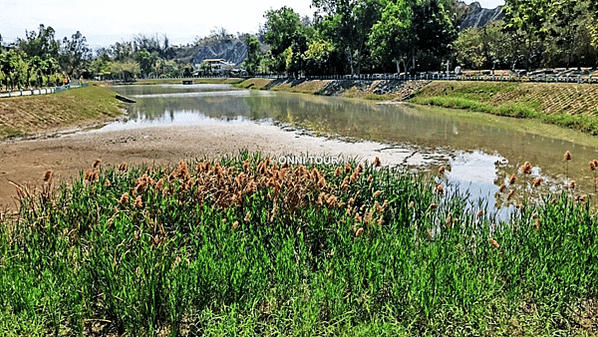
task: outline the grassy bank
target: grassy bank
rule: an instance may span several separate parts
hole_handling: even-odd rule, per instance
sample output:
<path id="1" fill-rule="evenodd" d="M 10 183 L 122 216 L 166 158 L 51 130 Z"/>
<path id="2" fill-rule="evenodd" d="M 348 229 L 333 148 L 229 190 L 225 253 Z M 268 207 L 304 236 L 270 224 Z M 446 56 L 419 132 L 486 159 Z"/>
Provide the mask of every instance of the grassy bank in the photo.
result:
<path id="1" fill-rule="evenodd" d="M 115 94 L 110 90 L 95 83 L 87 87 L 73 89 L 54 94 L 17 97 L 0 99 L 0 139 L 8 137 L 47 131 L 59 128 L 81 125 L 113 118 L 121 114 L 121 103 L 115 99 Z"/>
<path id="2" fill-rule="evenodd" d="M 499 222 L 482 209 L 477 215 L 467 212 L 462 197 L 437 187 L 445 183 L 444 177 L 424 177 L 372 165 L 332 165 L 280 167 L 257 154 L 243 153 L 217 162 L 179 163 L 176 168 L 148 168 L 90 169 L 69 187 L 60 187 L 53 191 L 51 171 L 46 174 L 41 195 L 30 199 L 22 188 L 23 205 L 17 218 L 3 218 L 0 230 L 0 335 L 128 334 L 133 335 L 273 335 L 296 336 L 382 335 L 391 336 L 430 335 L 524 335 L 587 334 L 596 333 L 598 282 L 598 223 L 585 202 L 576 202 L 564 196 L 535 205 L 526 201 L 508 223 Z M 504 194 L 517 187 L 532 188 L 530 178 L 520 173 Z"/>
<path id="3" fill-rule="evenodd" d="M 466 109 L 510 117 L 538 119 L 543 122 L 574 129 L 594 135 L 598 135 L 598 86 L 585 84 L 549 83 L 490 82 L 474 82 L 436 81 L 417 91 L 412 101 L 419 104 L 428 104 L 451 108 Z"/>

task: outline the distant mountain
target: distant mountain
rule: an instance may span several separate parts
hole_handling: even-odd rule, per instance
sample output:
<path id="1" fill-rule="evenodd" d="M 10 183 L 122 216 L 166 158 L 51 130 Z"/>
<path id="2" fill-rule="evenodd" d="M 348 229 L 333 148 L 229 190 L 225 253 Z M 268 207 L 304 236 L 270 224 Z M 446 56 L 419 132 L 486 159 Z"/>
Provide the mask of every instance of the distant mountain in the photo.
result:
<path id="1" fill-rule="evenodd" d="M 462 30 L 471 27 L 483 27 L 495 21 L 504 19 L 504 14 L 502 11 L 503 6 L 498 6 L 494 9 L 490 9 L 482 8 L 478 2 L 474 2 L 467 6 L 464 2 L 459 1 L 456 7 L 458 8 L 462 16 L 462 20 L 460 26 L 460 30 Z"/>

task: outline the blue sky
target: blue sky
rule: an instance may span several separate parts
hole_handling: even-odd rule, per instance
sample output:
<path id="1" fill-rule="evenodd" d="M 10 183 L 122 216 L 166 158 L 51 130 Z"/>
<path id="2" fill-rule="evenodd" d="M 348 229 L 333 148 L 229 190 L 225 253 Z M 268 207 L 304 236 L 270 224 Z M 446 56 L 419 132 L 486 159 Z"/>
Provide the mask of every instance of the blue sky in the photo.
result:
<path id="1" fill-rule="evenodd" d="M 196 36 L 204 37 L 217 27 L 225 27 L 229 33 L 254 33 L 258 31 L 258 24 L 265 22 L 263 15 L 269 9 L 278 9 L 285 5 L 292 8 L 302 16 L 312 16 L 313 12 L 310 8 L 311 0 L 238 0 L 202 1 L 172 0 L 157 3 L 147 0 L 0 0 L 0 32 L 5 42 L 13 42 L 17 37 L 24 38 L 26 29 L 37 31 L 39 24 L 53 27 L 56 31 L 56 38 L 69 37 L 78 30 L 84 35 L 92 48 L 106 47 L 117 42 L 130 40 L 134 35 L 142 33 L 148 35 L 165 34 L 169 37 L 171 44 L 181 44 L 192 43 Z M 481 7 L 492 8 L 504 4 L 504 0 L 480 0 Z"/>

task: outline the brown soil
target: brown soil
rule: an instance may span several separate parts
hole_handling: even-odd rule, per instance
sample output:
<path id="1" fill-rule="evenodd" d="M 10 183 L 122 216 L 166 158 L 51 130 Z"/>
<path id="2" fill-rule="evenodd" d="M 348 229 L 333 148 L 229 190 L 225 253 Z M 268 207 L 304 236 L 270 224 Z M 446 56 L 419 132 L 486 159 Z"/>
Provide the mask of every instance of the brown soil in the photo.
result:
<path id="1" fill-rule="evenodd" d="M 281 155 L 302 155 L 342 156 L 342 158 L 359 158 L 371 161 L 377 156 L 386 164 L 398 164 L 421 165 L 423 161 L 422 156 L 407 148 L 390 148 L 386 145 L 370 142 L 349 143 L 285 131 L 275 126 L 249 123 L 238 125 L 231 124 L 176 127 L 154 127 L 132 130 L 79 132 L 58 137 L 32 140 L 13 140 L 0 142 L 0 211 L 5 210 L 15 211 L 17 205 L 15 187 L 9 181 L 30 186 L 30 191 L 42 186 L 42 176 L 47 169 L 53 170 L 60 183 L 70 183 L 82 171 L 90 168 L 96 159 L 101 159 L 103 169 L 118 166 L 122 161 L 132 165 L 147 164 L 151 165 L 170 166 L 183 159 L 192 160 L 206 157 L 212 159 L 228 155 L 235 155 L 241 150 L 258 151 L 276 158 Z"/>

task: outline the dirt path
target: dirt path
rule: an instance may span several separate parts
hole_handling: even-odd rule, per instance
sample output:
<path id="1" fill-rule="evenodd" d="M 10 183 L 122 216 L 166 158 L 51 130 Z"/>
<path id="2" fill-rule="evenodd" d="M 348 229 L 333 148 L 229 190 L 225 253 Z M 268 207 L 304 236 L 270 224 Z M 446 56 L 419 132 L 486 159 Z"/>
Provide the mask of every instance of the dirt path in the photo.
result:
<path id="1" fill-rule="evenodd" d="M 299 155 L 303 154 L 333 156 L 341 156 L 345 158 L 357 157 L 372 161 L 377 155 L 386 164 L 398 164 L 421 165 L 424 161 L 421 155 L 415 150 L 404 147 L 398 148 L 371 142 L 349 143 L 285 131 L 276 126 L 247 123 L 239 125 L 220 124 L 216 125 L 157 127 L 129 130 L 80 132 L 59 137 L 33 140 L 0 142 L 0 210 L 8 208 L 13 211 L 16 207 L 15 196 L 15 189 L 8 180 L 23 184 L 28 184 L 33 189 L 37 186 L 41 186 L 43 173 L 48 169 L 54 170 L 59 182 L 70 182 L 83 170 L 90 168 L 95 159 L 101 159 L 103 168 L 118 166 L 123 161 L 131 165 L 152 164 L 164 166 L 173 165 L 180 160 L 206 157 L 211 158 L 237 154 L 241 150 L 259 151 L 276 159 L 281 155 Z"/>

